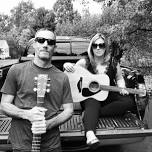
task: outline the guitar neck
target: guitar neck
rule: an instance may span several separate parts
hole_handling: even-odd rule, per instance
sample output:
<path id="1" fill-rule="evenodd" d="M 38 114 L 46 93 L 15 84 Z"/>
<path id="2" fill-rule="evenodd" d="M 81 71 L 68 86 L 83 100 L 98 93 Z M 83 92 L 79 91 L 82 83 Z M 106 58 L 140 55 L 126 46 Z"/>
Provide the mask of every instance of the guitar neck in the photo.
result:
<path id="1" fill-rule="evenodd" d="M 35 89 L 34 87 L 34 90 L 38 91 L 37 92 L 37 106 L 39 107 L 43 107 L 45 94 L 47 91 L 46 87 L 47 88 L 48 75 L 46 74 L 38 74 L 38 77 L 35 77 L 36 83 L 37 81 L 36 85 L 37 83 L 37 88 Z M 33 134 L 32 144 L 32 148 L 31 152 L 40 152 L 41 138 L 41 134 Z"/>
<path id="2" fill-rule="evenodd" d="M 44 101 L 44 97 L 37 97 L 37 106 L 39 107 L 43 107 Z"/>
<path id="3" fill-rule="evenodd" d="M 40 152 L 41 138 L 41 134 L 33 134 L 32 144 L 32 148 L 31 152 Z M 44 99 L 43 97 L 37 97 L 37 106 L 39 107 L 43 107 Z"/>
<path id="4" fill-rule="evenodd" d="M 33 134 L 32 147 L 32 148 L 31 152 L 40 152 L 41 136 L 40 134 Z"/>
<path id="5" fill-rule="evenodd" d="M 114 86 L 100 85 L 101 90 L 111 91 L 115 92 L 119 92 L 123 89 L 122 88 Z M 129 88 L 125 88 L 125 90 L 126 90 L 131 94 L 144 94 L 144 91 L 142 90 Z"/>

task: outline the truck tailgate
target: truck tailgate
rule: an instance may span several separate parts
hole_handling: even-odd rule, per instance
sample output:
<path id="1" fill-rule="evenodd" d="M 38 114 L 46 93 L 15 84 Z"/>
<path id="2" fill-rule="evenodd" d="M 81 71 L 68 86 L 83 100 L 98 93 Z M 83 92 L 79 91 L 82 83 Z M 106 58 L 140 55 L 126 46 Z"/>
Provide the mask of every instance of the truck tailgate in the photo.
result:
<path id="1" fill-rule="evenodd" d="M 114 117 L 100 118 L 97 128 L 97 132 L 96 133 L 98 137 L 98 138 L 102 140 L 101 145 L 116 144 L 121 144 L 133 142 L 143 139 L 146 136 L 151 136 L 152 134 L 152 129 L 145 129 L 144 126 L 143 122 L 139 120 L 136 116 L 132 114 L 129 114 L 122 117 Z M 68 121 L 60 126 L 61 140 L 66 142 L 70 141 L 85 141 L 84 133 L 84 129 L 81 115 L 79 114 L 74 114 L 72 118 Z M 11 148 L 11 146 L 8 142 L 8 136 L 9 130 L 11 123 L 11 118 L 4 116 L 0 116 L 0 150 L 5 150 L 3 149 Z"/>

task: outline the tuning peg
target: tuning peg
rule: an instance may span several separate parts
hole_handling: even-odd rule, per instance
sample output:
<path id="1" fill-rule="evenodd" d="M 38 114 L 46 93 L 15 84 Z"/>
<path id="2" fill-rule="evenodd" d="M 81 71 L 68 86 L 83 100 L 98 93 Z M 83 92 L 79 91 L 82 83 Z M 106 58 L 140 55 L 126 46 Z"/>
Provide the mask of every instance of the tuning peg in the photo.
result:
<path id="1" fill-rule="evenodd" d="M 50 84 L 47 84 L 47 87 L 50 87 Z"/>
<path id="2" fill-rule="evenodd" d="M 33 91 L 36 92 L 37 90 L 37 88 L 33 88 Z"/>
<path id="3" fill-rule="evenodd" d="M 49 93 L 50 91 L 50 89 L 46 89 L 46 92 Z"/>
<path id="4" fill-rule="evenodd" d="M 49 79 L 48 77 L 47 81 L 51 81 L 50 77 Z"/>
<path id="5" fill-rule="evenodd" d="M 38 77 L 34 77 L 34 80 L 38 80 Z"/>

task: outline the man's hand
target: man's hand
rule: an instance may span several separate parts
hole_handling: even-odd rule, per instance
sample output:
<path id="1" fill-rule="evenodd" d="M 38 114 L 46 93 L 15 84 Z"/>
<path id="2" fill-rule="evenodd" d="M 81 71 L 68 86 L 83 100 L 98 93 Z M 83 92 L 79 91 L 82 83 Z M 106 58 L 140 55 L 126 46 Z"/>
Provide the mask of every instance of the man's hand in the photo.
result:
<path id="1" fill-rule="evenodd" d="M 46 133 L 46 122 L 45 117 L 43 121 L 36 121 L 32 122 L 32 128 L 31 129 L 33 134 L 42 134 Z"/>
<path id="2" fill-rule="evenodd" d="M 42 134 L 46 132 L 46 126 L 45 113 L 47 109 L 46 109 L 42 107 L 36 107 L 32 108 L 33 109 L 27 111 L 27 115 L 26 115 L 28 120 L 32 123 L 32 125 L 31 129 L 33 134 Z"/>
<path id="3" fill-rule="evenodd" d="M 41 121 L 45 120 L 45 112 L 48 110 L 42 107 L 35 107 L 29 110 L 27 110 L 25 114 L 27 115 L 25 116 L 26 118 L 27 119 L 32 123 L 36 121 Z"/>

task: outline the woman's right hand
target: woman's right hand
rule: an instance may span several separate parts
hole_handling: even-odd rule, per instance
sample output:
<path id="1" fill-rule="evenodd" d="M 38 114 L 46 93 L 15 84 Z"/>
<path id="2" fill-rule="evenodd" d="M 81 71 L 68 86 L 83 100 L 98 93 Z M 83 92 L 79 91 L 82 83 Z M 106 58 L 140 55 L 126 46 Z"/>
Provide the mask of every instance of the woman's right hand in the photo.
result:
<path id="1" fill-rule="evenodd" d="M 69 62 L 66 63 L 65 62 L 63 66 L 64 68 L 67 72 L 74 72 L 75 71 L 74 68 L 74 64 Z"/>

